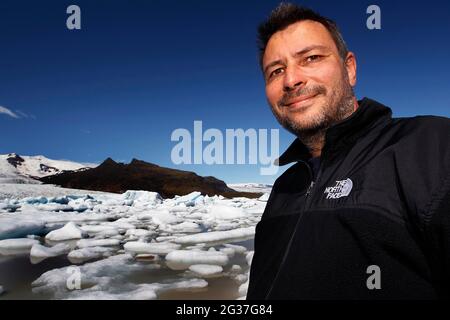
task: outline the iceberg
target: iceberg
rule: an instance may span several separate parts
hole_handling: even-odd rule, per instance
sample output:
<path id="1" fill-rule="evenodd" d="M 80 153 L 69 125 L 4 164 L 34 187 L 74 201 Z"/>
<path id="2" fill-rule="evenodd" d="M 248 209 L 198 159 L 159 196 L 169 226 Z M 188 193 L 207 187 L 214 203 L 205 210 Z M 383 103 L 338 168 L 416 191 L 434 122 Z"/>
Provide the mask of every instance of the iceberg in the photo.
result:
<path id="1" fill-rule="evenodd" d="M 169 253 L 166 257 L 166 263 L 168 267 L 174 270 L 184 270 L 189 268 L 190 266 L 198 264 L 203 264 L 224 266 L 229 263 L 229 259 L 226 254 L 219 252 L 210 251 L 192 250 L 176 250 Z"/>
<path id="2" fill-rule="evenodd" d="M 68 222 L 65 226 L 59 229 L 52 231 L 45 236 L 46 240 L 53 241 L 60 241 L 78 239 L 84 238 L 88 234 L 72 222 Z"/>
<path id="3" fill-rule="evenodd" d="M 37 243 L 32 246 L 30 253 L 30 257 L 31 263 L 36 264 L 41 262 L 46 259 L 51 257 L 55 257 L 60 255 L 67 254 L 70 250 L 70 246 L 66 244 L 62 243 L 56 244 L 55 246 L 51 247 L 47 247 L 42 245 L 38 243 Z"/>
<path id="4" fill-rule="evenodd" d="M 195 274 L 202 277 L 209 277 L 216 276 L 220 275 L 223 271 L 223 269 L 221 266 L 215 265 L 195 264 L 197 265 L 191 265 L 189 268 L 190 272 L 191 271 Z"/>
<path id="5" fill-rule="evenodd" d="M 111 246 L 119 246 L 121 242 L 117 239 L 80 239 L 82 240 L 78 240 L 76 244 L 78 248 L 96 247 Z"/>
<path id="6" fill-rule="evenodd" d="M 18 239 L 12 239 L 0 240 L 0 255 L 17 255 L 29 253 L 32 246 L 39 243 L 39 241 L 34 239 L 24 238 L 20 238 Z"/>
<path id="7" fill-rule="evenodd" d="M 124 249 L 129 252 L 137 254 L 144 253 L 160 255 L 165 255 L 171 252 L 180 248 L 181 246 L 178 244 L 167 242 L 156 243 L 156 242 L 152 243 L 148 243 L 135 241 L 131 241 L 124 244 Z"/>
<path id="8" fill-rule="evenodd" d="M 209 208 L 208 213 L 208 214 L 211 218 L 225 220 L 230 219 L 246 218 L 248 215 L 243 209 L 229 206 L 221 205 L 214 205 Z"/>
<path id="9" fill-rule="evenodd" d="M 74 250 L 69 253 L 67 257 L 71 263 L 78 264 L 79 264 L 83 263 L 87 261 L 101 258 L 105 258 L 111 256 L 116 250 L 112 248 L 108 247 L 88 247 L 86 248 Z"/>
<path id="10" fill-rule="evenodd" d="M 249 227 L 245 228 L 241 228 L 232 230 L 224 231 L 215 231 L 196 234 L 180 237 L 174 240 L 175 243 L 187 245 L 187 244 L 208 243 L 218 243 L 233 242 L 250 238 L 253 238 L 255 233 L 255 227 Z"/>

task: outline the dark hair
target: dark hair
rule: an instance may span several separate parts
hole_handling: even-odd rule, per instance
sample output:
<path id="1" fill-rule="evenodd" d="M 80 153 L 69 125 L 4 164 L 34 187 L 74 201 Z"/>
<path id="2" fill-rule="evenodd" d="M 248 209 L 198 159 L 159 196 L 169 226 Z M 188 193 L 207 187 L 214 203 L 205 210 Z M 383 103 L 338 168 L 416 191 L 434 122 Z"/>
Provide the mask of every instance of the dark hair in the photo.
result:
<path id="1" fill-rule="evenodd" d="M 315 21 L 322 24 L 329 32 L 335 42 L 339 55 L 344 62 L 348 53 L 348 49 L 338 28 L 335 22 L 328 18 L 322 16 L 310 9 L 290 3 L 282 2 L 271 13 L 267 20 L 260 24 L 258 28 L 258 42 L 260 66 L 263 67 L 262 62 L 263 56 L 268 42 L 272 35 L 279 31 L 286 29 L 289 26 L 297 22 L 307 20 Z"/>

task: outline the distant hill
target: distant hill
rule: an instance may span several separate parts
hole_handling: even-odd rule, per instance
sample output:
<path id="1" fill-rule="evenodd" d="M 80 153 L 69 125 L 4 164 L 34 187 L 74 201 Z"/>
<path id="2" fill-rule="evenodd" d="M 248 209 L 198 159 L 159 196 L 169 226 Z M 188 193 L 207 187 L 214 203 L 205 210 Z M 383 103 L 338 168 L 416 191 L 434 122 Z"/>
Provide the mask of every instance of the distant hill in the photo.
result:
<path id="1" fill-rule="evenodd" d="M 203 177 L 192 172 L 162 167 L 154 164 L 135 159 L 128 164 L 118 163 L 108 157 L 103 163 L 96 167 L 81 171 L 73 172 L 67 172 L 40 178 L 43 183 L 54 184 L 67 188 L 91 190 L 118 193 L 122 193 L 128 190 L 144 190 L 158 192 L 163 198 L 170 198 L 176 195 L 184 195 L 194 191 L 199 191 L 203 194 L 210 195 L 222 195 L 229 198 L 234 197 L 243 197 L 256 198 L 262 195 L 260 193 L 246 192 L 239 192 L 228 187 L 223 181 L 211 176 Z"/>

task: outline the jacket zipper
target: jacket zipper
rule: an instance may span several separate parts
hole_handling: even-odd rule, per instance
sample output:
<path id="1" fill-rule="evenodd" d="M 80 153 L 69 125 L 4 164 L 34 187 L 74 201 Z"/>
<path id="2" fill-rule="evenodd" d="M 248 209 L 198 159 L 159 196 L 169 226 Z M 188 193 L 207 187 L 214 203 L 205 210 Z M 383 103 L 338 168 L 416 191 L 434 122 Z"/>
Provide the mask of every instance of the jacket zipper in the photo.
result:
<path id="1" fill-rule="evenodd" d="M 305 212 L 310 206 L 309 205 L 311 201 L 312 195 L 312 191 L 314 188 L 314 186 L 318 184 L 322 172 L 323 162 L 323 150 L 322 153 L 322 158 L 319 167 L 318 173 L 314 182 L 313 178 L 313 174 L 310 165 L 306 162 L 304 162 L 308 169 L 311 178 L 311 182 L 305 194 L 305 201 L 302 207 L 302 210 L 295 225 L 293 232 L 287 246 L 278 270 L 269 290 L 266 295 L 265 300 L 268 300 L 274 286 L 278 279 L 280 272 L 284 265 L 291 247 L 294 238 L 296 234 L 297 229 L 301 219 Z"/>

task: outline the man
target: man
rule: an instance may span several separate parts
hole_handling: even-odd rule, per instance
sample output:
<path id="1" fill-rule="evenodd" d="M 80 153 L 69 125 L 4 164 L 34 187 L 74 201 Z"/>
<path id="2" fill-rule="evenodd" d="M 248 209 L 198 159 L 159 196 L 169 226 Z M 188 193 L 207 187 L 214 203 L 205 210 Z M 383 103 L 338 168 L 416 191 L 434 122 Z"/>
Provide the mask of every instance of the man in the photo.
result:
<path id="1" fill-rule="evenodd" d="M 262 217 L 256 228 L 255 251 L 251 269 L 247 299 L 433 299 L 450 297 L 450 119 L 430 116 L 397 119 L 392 117 L 391 109 L 367 97 L 358 102 L 353 92 L 356 81 L 356 56 L 348 50 L 334 22 L 308 9 L 291 4 L 281 4 L 259 28 L 259 37 L 261 45 L 261 63 L 268 101 L 277 120 L 297 138 L 279 159 L 279 165 L 294 164 L 277 179 Z"/>

